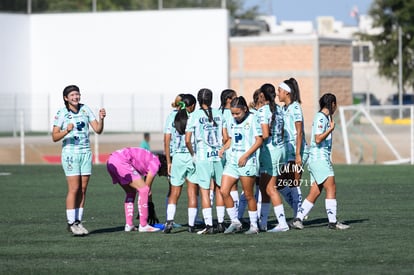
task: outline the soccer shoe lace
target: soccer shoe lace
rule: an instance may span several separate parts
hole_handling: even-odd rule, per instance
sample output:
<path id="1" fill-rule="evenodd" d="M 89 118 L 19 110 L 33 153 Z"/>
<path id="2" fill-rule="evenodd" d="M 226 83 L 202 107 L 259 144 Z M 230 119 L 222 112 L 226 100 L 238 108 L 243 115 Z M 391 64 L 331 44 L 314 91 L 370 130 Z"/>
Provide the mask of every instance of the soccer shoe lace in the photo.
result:
<path id="1" fill-rule="evenodd" d="M 163 232 L 167 234 L 171 232 L 174 226 L 174 222 L 172 221 L 167 221 L 165 224 L 163 231 Z"/>
<path id="2" fill-rule="evenodd" d="M 136 226 L 134 225 L 130 225 L 126 224 L 125 227 L 124 231 L 127 232 L 136 231 L 138 230 Z"/>
<path id="3" fill-rule="evenodd" d="M 242 225 L 241 223 L 232 222 L 228 228 L 224 231 L 224 234 L 228 234 L 237 232 L 241 231 Z"/>
<path id="4" fill-rule="evenodd" d="M 225 228 L 224 223 L 218 223 L 217 226 L 217 233 L 224 233 L 225 229 L 226 231 L 226 226 Z"/>
<path id="5" fill-rule="evenodd" d="M 259 228 L 255 226 L 253 226 L 251 225 L 249 229 L 250 230 L 248 230 L 245 232 L 243 233 L 249 235 L 255 234 L 258 234 L 259 232 Z"/>
<path id="6" fill-rule="evenodd" d="M 73 234 L 75 236 L 80 236 L 84 235 L 80 228 L 74 223 L 72 224 L 68 224 L 67 226 L 67 230 Z"/>
<path id="7" fill-rule="evenodd" d="M 83 225 L 80 221 L 75 221 L 75 224 L 79 229 L 82 233 L 84 235 L 88 235 L 89 233 L 89 232 Z"/>
<path id="8" fill-rule="evenodd" d="M 292 228 L 298 229 L 300 230 L 304 229 L 304 227 L 302 221 L 298 218 L 294 218 L 291 223 L 292 224 L 290 224 Z"/>
<path id="9" fill-rule="evenodd" d="M 284 232 L 289 230 L 289 226 L 285 225 L 287 226 L 283 226 L 279 224 L 278 225 L 274 227 L 274 228 L 267 231 L 267 232 L 274 233 L 280 232 Z"/>
<path id="10" fill-rule="evenodd" d="M 156 232 L 160 231 L 160 229 L 152 226 L 148 224 L 145 226 L 141 226 L 140 224 L 138 231 L 141 232 Z"/>
<path id="11" fill-rule="evenodd" d="M 328 229 L 339 230 L 345 230 L 350 228 L 350 226 L 339 222 L 335 222 L 337 223 L 329 223 L 328 225 Z"/>
<path id="12" fill-rule="evenodd" d="M 211 225 L 207 225 L 203 230 L 197 232 L 197 234 L 201 235 L 214 234 L 215 232 L 214 233 L 214 229 Z"/>

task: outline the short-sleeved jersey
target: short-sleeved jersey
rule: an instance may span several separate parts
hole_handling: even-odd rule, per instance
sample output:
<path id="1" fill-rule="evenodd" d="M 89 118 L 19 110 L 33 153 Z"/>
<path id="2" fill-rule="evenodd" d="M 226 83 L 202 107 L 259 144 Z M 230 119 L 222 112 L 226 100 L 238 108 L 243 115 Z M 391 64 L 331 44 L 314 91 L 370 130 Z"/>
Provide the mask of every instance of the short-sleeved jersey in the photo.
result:
<path id="1" fill-rule="evenodd" d="M 80 153 L 87 152 L 91 151 L 90 145 L 89 134 L 89 123 L 97 119 L 94 114 L 88 106 L 81 104 L 79 111 L 75 113 L 65 107 L 58 111 L 54 118 L 53 126 L 56 126 L 63 130 L 67 129 L 68 124 L 73 123 L 74 127 L 72 131 L 67 134 L 63 139 L 62 144 L 62 152 Z"/>
<path id="2" fill-rule="evenodd" d="M 195 146 L 194 150 L 196 154 L 196 160 L 220 161 L 221 160 L 217 153 L 222 146 L 223 134 L 222 135 L 224 121 L 222 116 L 219 110 L 212 108 L 212 115 L 216 125 L 212 122 L 210 122 L 208 117 L 204 110 L 200 109 L 197 110 L 192 113 L 190 118 L 187 123 L 186 132 L 192 132 L 192 135 L 194 135 L 195 142 Z"/>
<path id="3" fill-rule="evenodd" d="M 164 127 L 163 132 L 165 134 L 171 134 L 173 130 L 173 125 L 174 119 L 177 113 L 177 110 L 173 110 L 167 117 Z M 172 149 L 174 145 L 173 142 L 173 138 L 171 138 L 170 145 L 170 154 L 172 157 L 173 153 Z"/>
<path id="4" fill-rule="evenodd" d="M 171 134 L 171 152 L 172 154 L 179 153 L 189 153 L 189 151 L 186 145 L 185 140 L 185 134 L 181 135 L 176 129 L 174 125 L 174 120 L 172 121 Z M 192 135 L 191 139 L 193 148 L 195 147 L 194 139 L 194 135 Z M 190 119 L 191 115 L 189 113 L 188 116 L 187 124 Z"/>
<path id="5" fill-rule="evenodd" d="M 319 112 L 315 115 L 312 126 L 311 147 L 310 145 L 309 160 L 311 162 L 317 160 L 330 160 L 331 153 L 332 149 L 332 132 L 322 141 L 318 145 L 315 141 L 315 136 L 323 133 L 327 131 L 330 126 L 330 118 L 323 113 Z"/>
<path id="6" fill-rule="evenodd" d="M 231 110 L 226 108 L 227 109 L 221 110 L 223 109 L 219 109 L 219 110 L 221 113 L 223 117 L 224 124 L 223 127 L 225 128 L 229 128 L 231 121 L 232 123 L 233 117 L 231 113 Z"/>
<path id="7" fill-rule="evenodd" d="M 303 135 L 301 152 L 305 149 L 306 142 L 304 128 L 304 121 L 302 109 L 299 103 L 295 101 L 288 105 L 283 108 L 284 128 L 284 142 L 286 147 L 288 159 L 291 154 L 296 155 L 296 144 L 297 132 L 295 127 L 295 123 L 301 121 L 302 123 L 302 129 Z"/>
<path id="8" fill-rule="evenodd" d="M 264 124 L 269 125 L 270 136 L 265 142 L 265 146 L 274 146 L 283 145 L 283 134 L 284 122 L 282 109 L 278 104 L 276 106 L 274 122 L 272 126 L 272 118 L 273 114 L 270 109 L 269 105 L 263 105 L 258 111 L 258 115 L 260 120 L 260 124 Z"/>
<path id="9" fill-rule="evenodd" d="M 228 153 L 227 157 L 227 161 L 230 164 L 237 165 L 240 158 L 245 153 L 253 146 L 256 141 L 256 137 L 262 135 L 262 130 L 259 121 L 258 117 L 252 113 L 248 113 L 248 116 L 243 122 L 239 123 L 233 118 L 229 126 L 229 136 L 231 139 L 231 147 L 225 152 Z M 251 165 L 257 166 L 258 160 L 258 150 L 255 151 L 248 159 L 246 166 Z"/>
<path id="10" fill-rule="evenodd" d="M 145 149 L 137 147 L 128 147 L 121 149 L 114 152 L 118 157 L 118 159 L 122 160 L 126 163 L 128 163 L 135 168 L 136 171 L 142 176 L 146 176 L 148 173 L 150 171 L 155 174 L 158 172 L 159 165 L 160 163 L 158 157 L 149 151 Z"/>

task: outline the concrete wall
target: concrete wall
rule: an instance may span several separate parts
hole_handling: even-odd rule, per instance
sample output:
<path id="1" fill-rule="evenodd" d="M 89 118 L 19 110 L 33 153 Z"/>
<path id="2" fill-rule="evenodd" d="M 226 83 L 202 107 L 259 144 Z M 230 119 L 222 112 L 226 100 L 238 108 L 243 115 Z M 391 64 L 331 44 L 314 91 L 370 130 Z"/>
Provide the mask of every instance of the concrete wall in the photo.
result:
<path id="1" fill-rule="evenodd" d="M 228 87 L 228 14 L 226 9 L 189 9 L 155 11 L 18 15 L 0 14 L 0 96 L 12 102 L 9 109 L 0 109 L 0 114 L 7 113 L 10 117 L 3 117 L 1 123 L 3 131 L 12 128 L 16 116 L 10 113 L 22 108 L 32 110 L 25 118 L 27 130 L 40 131 L 50 130 L 52 117 L 59 107 L 63 107 L 62 90 L 66 85 L 75 84 L 80 87 L 83 102 L 95 109 L 102 106 L 107 109 L 108 115 L 106 131 L 131 130 L 131 123 L 134 130 L 151 131 L 161 131 L 165 117 L 171 111 L 170 103 L 178 93 L 196 93 L 201 88 L 207 87 L 216 92 Z M 214 103 L 218 106 L 219 93 L 215 93 Z M 16 93 L 23 95 L 16 98 Z"/>

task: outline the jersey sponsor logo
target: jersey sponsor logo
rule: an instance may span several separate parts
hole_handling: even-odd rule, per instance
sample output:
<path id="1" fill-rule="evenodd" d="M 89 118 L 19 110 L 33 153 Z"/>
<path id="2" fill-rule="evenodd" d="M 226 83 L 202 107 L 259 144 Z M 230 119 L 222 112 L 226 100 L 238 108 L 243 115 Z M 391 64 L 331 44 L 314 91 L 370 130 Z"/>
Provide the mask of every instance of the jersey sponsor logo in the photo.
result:
<path id="1" fill-rule="evenodd" d="M 240 142 L 243 138 L 243 135 L 240 133 L 235 133 L 235 143 L 236 143 Z"/>
<path id="2" fill-rule="evenodd" d="M 84 129 L 86 125 L 82 120 L 82 122 L 78 122 L 76 123 L 76 127 L 78 131 L 82 131 L 83 127 Z"/>
<path id="3" fill-rule="evenodd" d="M 213 157 L 217 157 L 218 155 L 218 150 L 214 150 L 216 151 L 207 152 L 207 158 Z"/>
<path id="4" fill-rule="evenodd" d="M 199 123 L 202 124 L 209 123 L 209 118 L 207 117 L 202 117 L 200 118 L 199 119 Z M 221 117 L 214 117 L 213 120 L 217 122 L 221 121 Z"/>

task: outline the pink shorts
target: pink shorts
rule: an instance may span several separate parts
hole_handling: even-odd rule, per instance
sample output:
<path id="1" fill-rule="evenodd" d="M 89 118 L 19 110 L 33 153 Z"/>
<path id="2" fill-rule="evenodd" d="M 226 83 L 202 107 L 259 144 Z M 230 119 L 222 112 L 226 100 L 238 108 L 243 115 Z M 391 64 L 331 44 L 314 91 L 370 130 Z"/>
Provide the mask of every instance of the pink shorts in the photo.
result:
<path id="1" fill-rule="evenodd" d="M 127 184 L 129 184 L 136 179 L 140 179 L 144 175 L 142 175 L 129 163 L 125 162 L 125 160 L 121 158 L 116 154 L 112 154 L 109 158 L 107 162 L 107 170 L 112 178 L 113 184 L 129 185 Z"/>

